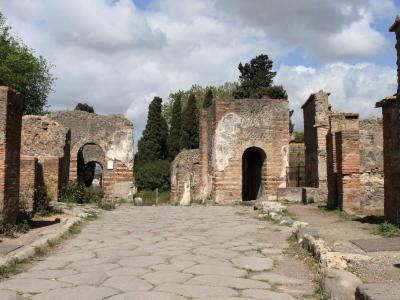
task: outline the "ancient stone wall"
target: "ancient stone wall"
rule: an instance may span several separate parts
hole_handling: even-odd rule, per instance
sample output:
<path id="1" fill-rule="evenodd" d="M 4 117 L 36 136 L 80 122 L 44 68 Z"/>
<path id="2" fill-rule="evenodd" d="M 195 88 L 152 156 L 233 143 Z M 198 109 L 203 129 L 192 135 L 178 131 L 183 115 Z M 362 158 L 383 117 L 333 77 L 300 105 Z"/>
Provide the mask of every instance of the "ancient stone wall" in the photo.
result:
<path id="1" fill-rule="evenodd" d="M 30 156 L 37 158 L 39 164 L 37 169 L 36 176 L 37 188 L 45 188 L 53 201 L 57 201 L 60 189 L 68 183 L 69 173 L 70 151 L 70 129 L 62 125 L 48 117 L 44 116 L 36 116 L 26 115 L 22 119 L 21 155 Z M 21 184 L 29 186 L 29 182 Z M 25 180 L 22 176 L 21 180 Z"/>
<path id="2" fill-rule="evenodd" d="M 243 179 L 243 160 L 245 151 L 252 148 L 256 149 L 266 157 L 261 168 L 261 183 L 259 197 L 267 197 L 271 199 L 276 199 L 278 187 L 286 187 L 286 167 L 288 166 L 289 116 L 288 102 L 284 100 L 260 99 L 244 99 L 235 101 L 219 100 L 214 100 L 211 108 L 202 112 L 200 124 L 200 145 L 201 187 L 207 187 L 206 190 L 217 203 L 228 204 L 242 201 L 243 188 L 250 183 Z M 200 194 L 204 197 L 204 193 Z"/>
<path id="3" fill-rule="evenodd" d="M 199 198 L 198 196 L 200 192 L 200 186 L 199 186 L 201 174 L 199 161 L 200 153 L 199 149 L 195 149 L 193 150 L 184 150 L 179 153 L 171 165 L 171 193 L 170 200 L 172 204 L 188 205 Z"/>
<path id="4" fill-rule="evenodd" d="M 19 207 L 19 190 L 20 168 L 21 127 L 22 119 L 22 108 L 23 102 L 22 95 L 15 91 L 7 87 L 0 87 L 0 224 L 16 224 Z"/>
<path id="5" fill-rule="evenodd" d="M 327 176 L 326 161 L 327 157 L 326 150 L 326 137 L 329 127 L 329 114 L 330 110 L 328 102 L 328 98 L 329 94 L 321 90 L 317 93 L 311 94 L 308 99 L 302 107 L 304 119 L 304 133 L 305 155 L 305 186 L 319 188 L 323 194 L 327 192 Z"/>
<path id="6" fill-rule="evenodd" d="M 71 130 L 71 144 L 70 167 L 69 180 L 72 181 L 78 179 L 78 156 L 83 154 L 85 163 L 95 160 L 102 166 L 103 172 L 103 190 L 107 198 L 121 197 L 128 198 L 132 196 L 134 186 L 133 169 L 134 154 L 133 147 L 133 124 L 121 115 L 112 115 L 104 116 L 82 111 L 64 111 L 51 114 L 50 117 Z"/>
<path id="7" fill-rule="evenodd" d="M 361 204 L 361 208 L 364 212 L 367 210 L 376 214 L 382 214 L 384 207 L 384 186 L 383 153 L 383 128 L 382 119 L 365 119 L 360 121 L 359 131 L 360 137 L 360 164 Z"/>

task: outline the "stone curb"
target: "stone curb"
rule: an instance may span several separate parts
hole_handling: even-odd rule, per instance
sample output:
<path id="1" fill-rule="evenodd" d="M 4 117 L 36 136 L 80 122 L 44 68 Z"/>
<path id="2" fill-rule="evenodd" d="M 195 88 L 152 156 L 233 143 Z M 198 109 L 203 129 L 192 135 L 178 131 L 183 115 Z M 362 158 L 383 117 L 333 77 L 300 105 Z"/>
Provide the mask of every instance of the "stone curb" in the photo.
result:
<path id="1" fill-rule="evenodd" d="M 61 228 L 57 229 L 57 232 L 46 234 L 47 235 L 36 240 L 32 243 L 12 252 L 17 252 L 15 253 L 0 259 L 0 267 L 6 267 L 12 263 L 16 260 L 22 260 L 27 259 L 35 255 L 35 248 L 44 248 L 48 246 L 49 242 L 53 242 L 60 238 L 66 233 L 67 233 L 70 228 L 76 224 L 80 223 L 85 218 L 79 217 L 72 217 L 67 219 L 65 224 Z"/>
<path id="2" fill-rule="evenodd" d="M 262 218 L 268 217 L 283 226 L 290 226 L 292 229 L 292 233 L 296 238 L 298 243 L 301 244 L 302 248 L 310 252 L 317 261 L 321 269 L 321 279 L 320 284 L 325 297 L 332 300 L 354 300 L 357 287 L 362 284 L 362 280 L 352 273 L 346 271 L 348 262 L 354 259 L 354 254 L 341 253 L 332 251 L 325 241 L 319 237 L 317 230 L 309 227 L 309 223 L 292 220 L 290 217 L 281 215 L 286 210 L 286 206 L 276 202 L 265 201 L 259 204 L 257 208 L 264 212 L 258 216 Z M 363 259 L 370 258 L 364 255 Z"/>

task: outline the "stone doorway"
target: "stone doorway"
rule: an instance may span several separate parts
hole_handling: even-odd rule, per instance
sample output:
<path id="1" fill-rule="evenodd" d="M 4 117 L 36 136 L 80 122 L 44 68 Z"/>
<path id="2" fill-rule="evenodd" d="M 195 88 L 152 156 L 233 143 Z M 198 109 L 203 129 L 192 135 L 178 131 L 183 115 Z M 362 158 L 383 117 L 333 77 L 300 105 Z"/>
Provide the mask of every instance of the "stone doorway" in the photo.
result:
<path id="1" fill-rule="evenodd" d="M 105 159 L 104 156 L 104 152 L 101 147 L 93 143 L 83 145 L 78 152 L 77 159 L 77 177 L 79 181 L 85 184 L 88 188 L 94 192 L 102 192 L 103 188 L 103 164 Z"/>
<path id="2" fill-rule="evenodd" d="M 263 169 L 266 158 L 266 153 L 260 148 L 256 147 L 252 147 L 247 149 L 244 153 L 242 157 L 242 201 L 248 201 L 255 200 L 263 194 L 263 187 L 262 183 L 263 175 Z"/>

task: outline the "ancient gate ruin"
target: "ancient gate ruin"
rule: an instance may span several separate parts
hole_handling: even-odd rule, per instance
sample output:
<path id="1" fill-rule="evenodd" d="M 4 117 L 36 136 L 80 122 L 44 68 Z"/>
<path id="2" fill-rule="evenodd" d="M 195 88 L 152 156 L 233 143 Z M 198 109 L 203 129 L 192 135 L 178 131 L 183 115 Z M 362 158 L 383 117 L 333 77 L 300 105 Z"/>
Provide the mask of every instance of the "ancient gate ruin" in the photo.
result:
<path id="1" fill-rule="evenodd" d="M 180 162 L 186 155 L 178 155 L 172 166 L 171 179 L 171 202 L 186 204 L 192 201 L 201 201 L 211 196 L 219 204 L 231 204 L 243 201 L 252 200 L 262 197 L 276 200 L 277 188 L 286 186 L 286 168 L 288 164 L 289 120 L 289 114 L 288 101 L 281 99 L 266 99 L 214 100 L 212 106 L 202 111 L 200 118 L 200 148 L 197 155 L 193 155 L 189 165 L 198 166 L 184 171 Z"/>
<path id="2" fill-rule="evenodd" d="M 69 181 L 82 180 L 89 188 L 95 178 L 95 173 L 101 170 L 101 176 L 96 178 L 99 182 L 106 198 L 122 197 L 127 198 L 133 196 L 133 163 L 134 159 L 133 150 L 133 124 L 121 115 L 110 115 L 106 116 L 80 111 L 64 111 L 50 114 L 50 118 L 56 121 L 71 130 L 71 137 L 69 171 Z"/>

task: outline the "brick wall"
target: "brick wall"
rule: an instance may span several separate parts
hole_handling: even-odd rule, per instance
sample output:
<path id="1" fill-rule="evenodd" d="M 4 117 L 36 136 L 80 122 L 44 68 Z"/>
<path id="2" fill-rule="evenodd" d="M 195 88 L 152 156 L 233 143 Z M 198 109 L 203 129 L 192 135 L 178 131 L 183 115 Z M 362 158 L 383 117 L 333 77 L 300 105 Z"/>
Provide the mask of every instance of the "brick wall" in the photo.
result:
<path id="1" fill-rule="evenodd" d="M 338 204 L 341 209 L 347 212 L 352 212 L 359 210 L 361 198 L 360 193 L 361 189 L 360 184 L 360 162 L 359 139 L 359 130 L 344 130 L 335 133 L 336 141 L 337 165 L 338 196 Z"/>
<path id="2" fill-rule="evenodd" d="M 29 210 L 33 210 L 35 205 L 35 197 L 37 186 L 37 168 L 38 160 L 33 156 L 21 155 L 20 160 L 20 202 L 23 201 L 25 205 L 25 208 Z"/>
<path id="3" fill-rule="evenodd" d="M 42 159 L 42 170 L 44 185 L 46 187 L 48 196 L 50 197 L 52 201 L 57 201 L 59 196 L 60 188 L 60 179 L 59 168 L 60 158 L 57 156 L 47 156 Z"/>
<path id="4" fill-rule="evenodd" d="M 22 118 L 22 105 L 23 101 L 20 93 L 6 87 L 0 87 L 0 216 L 1 218 L 0 223 L 4 224 L 6 223 L 15 224 L 18 213 L 19 189 L 20 167 L 21 128 Z"/>

